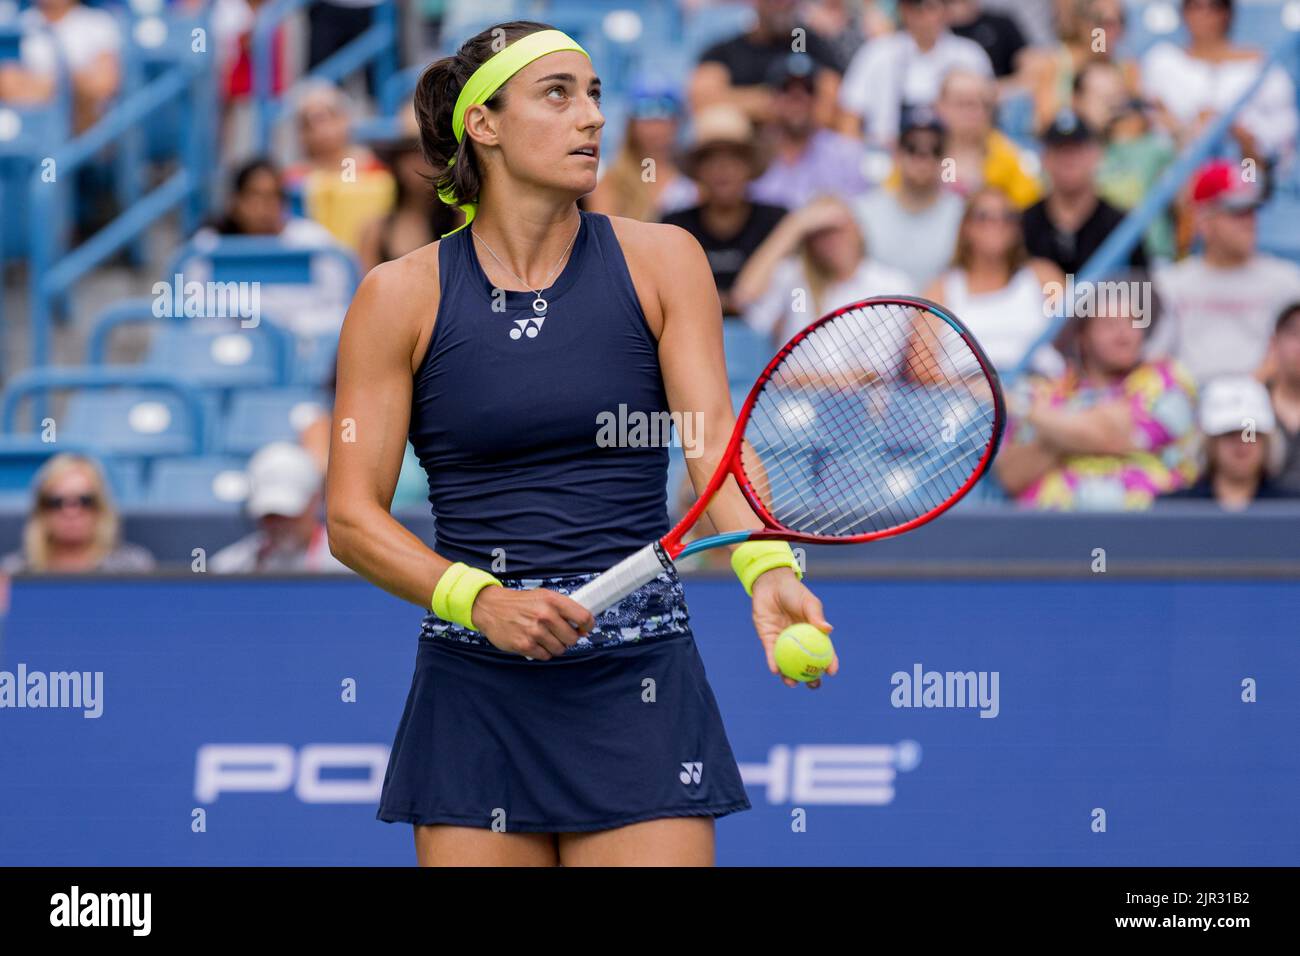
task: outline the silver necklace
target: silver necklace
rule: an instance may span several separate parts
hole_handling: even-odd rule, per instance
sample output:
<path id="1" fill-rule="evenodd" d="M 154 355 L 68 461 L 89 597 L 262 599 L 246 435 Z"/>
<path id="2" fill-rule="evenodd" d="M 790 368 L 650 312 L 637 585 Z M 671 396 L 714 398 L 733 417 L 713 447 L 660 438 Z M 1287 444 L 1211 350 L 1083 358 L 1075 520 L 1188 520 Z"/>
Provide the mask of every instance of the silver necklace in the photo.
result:
<path id="1" fill-rule="evenodd" d="M 546 280 L 541 290 L 532 290 L 530 284 L 506 265 L 481 236 L 471 228 L 470 233 L 482 243 L 495 260 L 507 271 L 511 272 L 519 282 L 535 294 L 535 298 L 532 304 L 536 316 L 543 319 L 546 315 L 548 306 L 547 301 L 542 293 L 548 288 L 553 277 L 573 245 L 582 225 L 580 217 L 579 225 L 572 238 Z"/>

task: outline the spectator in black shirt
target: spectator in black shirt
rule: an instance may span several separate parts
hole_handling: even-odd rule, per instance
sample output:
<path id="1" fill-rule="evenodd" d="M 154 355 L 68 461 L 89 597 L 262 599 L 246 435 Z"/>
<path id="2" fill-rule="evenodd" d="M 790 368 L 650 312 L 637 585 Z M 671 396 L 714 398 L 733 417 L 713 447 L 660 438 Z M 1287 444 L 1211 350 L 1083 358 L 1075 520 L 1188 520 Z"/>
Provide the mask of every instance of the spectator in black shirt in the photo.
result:
<path id="1" fill-rule="evenodd" d="M 1004 14 L 982 10 L 979 0 L 947 0 L 945 7 L 949 28 L 954 34 L 975 41 L 986 51 L 992 64 L 995 76 L 1000 80 L 1017 72 L 1019 54 L 1028 45 L 1016 21 Z"/>
<path id="2" fill-rule="evenodd" d="M 740 318 L 738 310 L 732 305 L 730 292 L 736 277 L 752 253 L 767 237 L 786 213 L 783 207 L 751 201 L 747 196 L 749 185 L 763 170 L 750 122 L 741 111 L 732 106 L 716 105 L 697 116 L 694 125 L 694 140 L 681 165 L 684 172 L 696 180 L 701 198 L 701 204 L 666 216 L 663 221 L 684 228 L 698 240 L 707 255 L 719 294 L 725 319 Z"/>
<path id="3" fill-rule="evenodd" d="M 808 56 L 816 65 L 816 118 L 818 126 L 832 126 L 837 116 L 837 98 L 841 68 L 837 52 L 820 36 L 800 24 L 795 18 L 796 0 L 753 0 L 756 14 L 755 26 L 747 33 L 712 45 L 703 52 L 690 80 L 689 97 L 692 114 L 718 103 L 728 103 L 738 107 L 756 124 L 764 124 L 772 119 L 774 90 L 765 82 L 775 61 L 782 60 L 794 52 Z M 798 27 L 805 31 L 801 36 L 802 50 L 796 49 L 793 31 Z"/>
<path id="4" fill-rule="evenodd" d="M 1095 134 L 1072 112 L 1059 114 L 1043 135 L 1043 167 L 1050 181 L 1050 190 L 1043 200 L 1029 207 L 1024 213 L 1023 228 L 1027 247 L 1031 256 L 1044 258 L 1056 263 L 1066 275 L 1076 274 L 1124 218 L 1124 213 L 1099 197 L 1095 180 L 1102 152 Z M 1130 255 L 1129 264 L 1134 268 L 1147 269 L 1147 259 L 1140 240 Z"/>

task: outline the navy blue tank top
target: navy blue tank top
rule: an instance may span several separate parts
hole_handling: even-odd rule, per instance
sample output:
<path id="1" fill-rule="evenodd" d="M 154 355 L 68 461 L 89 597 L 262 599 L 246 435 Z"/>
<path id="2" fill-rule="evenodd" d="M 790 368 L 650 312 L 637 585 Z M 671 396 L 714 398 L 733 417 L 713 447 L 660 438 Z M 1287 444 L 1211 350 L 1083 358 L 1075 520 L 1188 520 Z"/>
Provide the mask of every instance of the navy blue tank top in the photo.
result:
<path id="1" fill-rule="evenodd" d="M 668 410 L 654 335 L 648 326 L 608 216 L 580 210 L 581 221 L 567 265 L 544 293 L 548 306 L 544 320 L 534 318 L 533 293 L 494 289 L 475 253 L 469 226 L 440 241 L 439 253 L 441 299 L 427 352 L 414 377 L 409 437 L 428 478 L 439 555 L 509 576 L 556 575 L 603 570 L 667 532 L 666 479 L 669 452 L 659 427 L 634 428 L 638 422 L 663 422 Z"/>

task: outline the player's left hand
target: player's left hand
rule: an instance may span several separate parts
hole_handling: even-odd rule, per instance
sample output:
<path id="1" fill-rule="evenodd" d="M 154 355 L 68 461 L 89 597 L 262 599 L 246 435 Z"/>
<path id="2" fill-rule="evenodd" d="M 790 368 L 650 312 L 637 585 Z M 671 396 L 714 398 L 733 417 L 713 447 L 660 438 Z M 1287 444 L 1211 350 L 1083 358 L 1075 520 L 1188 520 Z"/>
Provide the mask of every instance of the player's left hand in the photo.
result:
<path id="1" fill-rule="evenodd" d="M 788 566 L 763 572 L 753 583 L 752 592 L 754 626 L 765 651 L 769 671 L 774 675 L 778 675 L 787 686 L 793 687 L 800 683 L 780 674 L 774 655 L 774 647 L 778 637 L 784 629 L 795 623 L 807 623 L 829 634 L 833 627 L 825 619 L 821 602 L 796 576 Z M 826 673 L 832 677 L 838 670 L 838 656 L 834 655 Z M 820 678 L 804 685 L 815 690 L 821 683 Z"/>

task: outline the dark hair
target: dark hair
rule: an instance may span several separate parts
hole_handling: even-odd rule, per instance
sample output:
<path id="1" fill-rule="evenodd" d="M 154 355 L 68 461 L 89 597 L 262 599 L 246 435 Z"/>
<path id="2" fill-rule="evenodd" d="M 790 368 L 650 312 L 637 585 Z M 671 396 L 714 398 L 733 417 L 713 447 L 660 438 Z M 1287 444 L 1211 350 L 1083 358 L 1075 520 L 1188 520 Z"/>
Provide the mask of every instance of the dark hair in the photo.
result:
<path id="1" fill-rule="evenodd" d="M 255 157 L 237 167 L 231 178 L 230 200 L 245 190 L 254 176 L 264 172 L 272 176 L 276 182 L 277 192 L 282 202 L 286 200 L 281 171 L 274 161 L 266 157 Z M 243 227 L 233 218 L 228 204 L 226 209 L 207 221 L 207 225 L 221 235 L 243 235 Z"/>
<path id="2" fill-rule="evenodd" d="M 520 38 L 555 27 L 537 21 L 517 20 L 497 24 L 482 31 L 464 42 L 454 54 L 434 61 L 421 74 L 414 94 L 414 108 L 419 130 L 420 146 L 434 173 L 434 183 L 438 188 L 453 187 L 459 202 L 477 200 L 482 185 L 481 172 L 474 149 L 468 136 L 454 166 L 448 164 L 460 147 L 453 132 L 452 117 L 458 95 L 474 71 L 499 51 Z M 493 109 L 504 108 L 504 88 L 500 88 L 483 104 Z"/>
<path id="3" fill-rule="evenodd" d="M 1279 313 L 1276 320 L 1274 328 L 1274 333 L 1278 332 L 1295 317 L 1300 315 L 1300 300 L 1292 302 L 1284 307 Z"/>
<path id="4" fill-rule="evenodd" d="M 268 172 L 276 181 L 278 186 L 281 182 L 281 174 L 279 168 L 271 159 L 264 157 L 257 157 L 246 162 L 237 168 L 232 178 L 232 193 L 239 193 L 244 191 L 252 177 L 259 172 Z"/>

